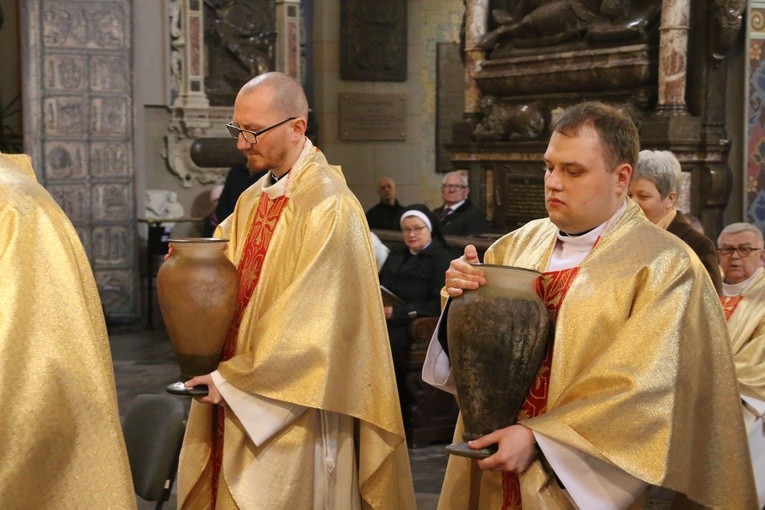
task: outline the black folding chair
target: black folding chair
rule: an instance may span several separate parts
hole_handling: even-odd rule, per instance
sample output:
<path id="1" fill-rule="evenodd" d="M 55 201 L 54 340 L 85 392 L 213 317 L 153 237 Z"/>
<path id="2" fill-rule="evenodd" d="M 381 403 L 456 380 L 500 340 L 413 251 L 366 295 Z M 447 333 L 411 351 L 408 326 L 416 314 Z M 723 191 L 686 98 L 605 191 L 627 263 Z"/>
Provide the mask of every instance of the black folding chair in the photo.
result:
<path id="1" fill-rule="evenodd" d="M 180 451 L 185 430 L 185 412 L 183 404 L 175 397 L 165 394 L 143 394 L 138 396 L 131 402 L 123 423 L 123 428 L 135 491 L 144 500 L 157 502 L 156 510 L 160 510 L 165 502 L 169 499 L 177 470 Z"/>

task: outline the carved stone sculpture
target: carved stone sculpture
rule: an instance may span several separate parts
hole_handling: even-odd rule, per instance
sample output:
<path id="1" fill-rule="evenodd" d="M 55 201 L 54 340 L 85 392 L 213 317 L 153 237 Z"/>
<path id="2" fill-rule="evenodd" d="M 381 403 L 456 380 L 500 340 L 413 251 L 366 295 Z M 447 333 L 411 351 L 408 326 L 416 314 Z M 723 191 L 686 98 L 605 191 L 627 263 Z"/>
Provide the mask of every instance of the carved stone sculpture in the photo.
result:
<path id="1" fill-rule="evenodd" d="M 274 58 L 276 35 L 273 0 L 219 0 L 205 2 L 205 43 L 208 53 L 207 57 L 209 70 L 205 80 L 205 90 L 212 106 L 229 106 L 233 101 L 240 87 L 252 77 L 274 69 Z"/>
<path id="2" fill-rule="evenodd" d="M 718 60 L 724 59 L 726 55 L 733 45 L 737 37 L 742 25 L 742 14 L 746 4 L 745 0 L 715 0 L 714 5 L 714 20 L 712 32 L 713 36 L 713 40 L 712 49 L 714 58 Z"/>
<path id="3" fill-rule="evenodd" d="M 492 13 L 494 21 L 499 24 L 498 28 L 486 33 L 482 39 L 481 45 L 487 52 L 500 46 L 519 48 L 527 48 L 549 46 L 572 42 L 582 42 L 586 40 L 614 41 L 643 37 L 647 26 L 656 20 L 661 8 L 661 0 L 640 0 L 629 2 L 622 0 L 519 0 L 511 11 L 496 10 Z"/>
<path id="4" fill-rule="evenodd" d="M 549 123 L 550 114 L 541 102 L 535 102 L 528 104 L 510 104 L 490 95 L 484 97 L 481 101 L 481 112 L 483 116 L 481 121 L 476 127 L 473 133 L 475 139 L 483 141 L 518 140 L 534 140 L 539 138 L 545 131 Z"/>

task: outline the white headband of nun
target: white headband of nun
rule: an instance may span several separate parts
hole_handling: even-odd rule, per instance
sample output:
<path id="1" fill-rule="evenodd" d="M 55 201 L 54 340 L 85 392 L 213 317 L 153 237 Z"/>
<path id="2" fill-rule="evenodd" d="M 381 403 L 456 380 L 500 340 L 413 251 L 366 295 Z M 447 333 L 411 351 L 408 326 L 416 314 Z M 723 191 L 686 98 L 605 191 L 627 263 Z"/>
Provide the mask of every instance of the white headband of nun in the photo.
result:
<path id="1" fill-rule="evenodd" d="M 403 213 L 400 219 L 400 224 L 402 225 L 405 218 L 413 216 L 420 218 L 426 225 L 429 231 L 432 232 L 433 228 L 431 222 L 425 213 L 418 210 L 408 210 Z"/>

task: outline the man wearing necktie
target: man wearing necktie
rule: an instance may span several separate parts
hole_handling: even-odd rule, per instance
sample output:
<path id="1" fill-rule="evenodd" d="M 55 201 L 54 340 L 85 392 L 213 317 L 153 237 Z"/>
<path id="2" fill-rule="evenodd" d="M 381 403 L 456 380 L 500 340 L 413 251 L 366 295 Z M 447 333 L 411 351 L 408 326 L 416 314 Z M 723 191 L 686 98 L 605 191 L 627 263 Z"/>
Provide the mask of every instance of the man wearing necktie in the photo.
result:
<path id="1" fill-rule="evenodd" d="M 468 197 L 469 193 L 468 179 L 465 174 L 459 171 L 455 171 L 445 174 L 441 188 L 443 205 L 433 210 L 433 214 L 437 217 L 443 234 L 448 235 L 471 236 L 479 235 L 485 231 L 485 220 L 483 215 L 472 203 Z"/>

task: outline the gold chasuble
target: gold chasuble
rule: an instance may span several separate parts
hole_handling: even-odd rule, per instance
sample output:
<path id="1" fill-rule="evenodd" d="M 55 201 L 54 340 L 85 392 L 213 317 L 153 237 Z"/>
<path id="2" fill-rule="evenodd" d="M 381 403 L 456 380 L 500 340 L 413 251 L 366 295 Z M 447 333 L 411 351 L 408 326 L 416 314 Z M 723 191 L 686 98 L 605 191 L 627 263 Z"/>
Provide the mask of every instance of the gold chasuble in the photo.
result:
<path id="1" fill-rule="evenodd" d="M 743 395 L 765 400 L 765 270 L 761 270 L 758 278 L 741 294 L 737 296 L 721 296 L 727 316 L 734 362 L 738 379 L 740 392 Z"/>
<path id="2" fill-rule="evenodd" d="M 101 304 L 92 271 L 75 229 L 48 192 L 37 183 L 28 156 L 0 154 L 0 319 L 0 374 L 4 388 L 0 395 L 0 463 L 0 507 L 10 509 L 129 509 L 137 506 L 119 418 L 111 356 Z"/>
<path id="3" fill-rule="evenodd" d="M 650 485 L 669 488 L 703 507 L 725 509 L 756 509 L 755 492 L 726 325 L 718 297 L 698 258 L 691 255 L 681 240 L 649 223 L 634 202 L 630 200 L 622 217 L 602 233 L 596 248 L 583 260 L 559 310 L 556 321 L 546 412 L 519 422 L 553 440 L 612 465 Z M 485 263 L 512 265 L 545 272 L 559 231 L 548 219 L 535 220 L 498 240 L 486 253 Z M 524 510 L 572 508 L 546 462 L 539 458 L 519 477 Z M 464 494 L 468 492 L 467 462 L 449 461 L 439 508 L 464 509 Z M 501 477 L 496 473 L 484 472 L 479 503 L 482 509 L 501 508 Z M 694 507 L 680 495 L 674 508 Z M 645 496 L 629 508 L 646 508 Z"/>
<path id="4" fill-rule="evenodd" d="M 259 445 L 247 433 L 253 423 L 243 423 L 228 405 L 224 407 L 222 453 L 215 509 L 308 509 L 328 507 L 314 499 L 311 488 L 326 481 L 327 476 L 316 471 L 336 469 L 327 453 L 333 445 L 323 440 L 326 421 L 333 416 L 350 419 L 354 469 L 362 508 L 414 510 L 413 488 L 369 230 L 361 206 L 346 184 L 339 167 L 329 165 L 321 152 L 312 148 L 289 172 L 282 197 L 268 196 L 267 175 L 242 194 L 232 215 L 220 225 L 218 234 L 230 239 L 226 254 L 239 269 L 243 282 L 247 273 L 257 272 L 257 280 L 244 307 L 238 313 L 239 324 L 230 358 L 220 363 L 218 372 L 226 382 L 242 392 L 307 410 Z M 213 406 L 192 402 L 179 470 L 179 502 L 183 509 L 210 508 Z M 265 251 L 250 272 L 240 267 L 253 227 L 271 236 Z M 259 209 L 279 213 L 272 234 L 256 218 Z M 281 207 L 262 207 L 262 200 L 284 200 Z"/>

